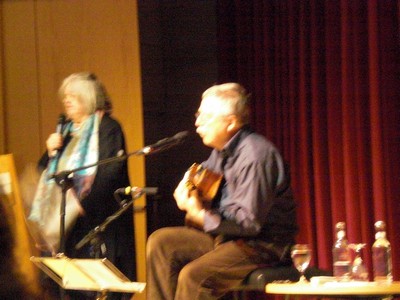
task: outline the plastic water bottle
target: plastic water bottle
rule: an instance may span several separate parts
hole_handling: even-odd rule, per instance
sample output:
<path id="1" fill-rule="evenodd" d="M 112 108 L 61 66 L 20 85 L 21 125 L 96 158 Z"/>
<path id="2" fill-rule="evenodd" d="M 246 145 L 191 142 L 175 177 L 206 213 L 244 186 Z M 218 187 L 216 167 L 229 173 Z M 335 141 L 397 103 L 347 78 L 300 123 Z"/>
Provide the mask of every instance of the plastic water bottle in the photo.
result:
<path id="1" fill-rule="evenodd" d="M 377 221 L 375 224 L 375 242 L 373 243 L 372 250 L 373 265 L 374 275 L 374 281 L 379 282 L 384 282 L 391 283 L 393 279 L 392 274 L 392 270 L 391 247 L 390 243 L 386 237 L 386 226 L 385 222 L 381 221 Z"/>
<path id="2" fill-rule="evenodd" d="M 333 274 L 336 278 L 336 280 L 341 281 L 349 281 L 351 274 L 351 257 L 350 250 L 348 246 L 348 242 L 346 236 L 346 226 L 345 222 L 338 222 L 336 225 L 336 240 L 333 246 L 332 252 L 333 256 Z"/>

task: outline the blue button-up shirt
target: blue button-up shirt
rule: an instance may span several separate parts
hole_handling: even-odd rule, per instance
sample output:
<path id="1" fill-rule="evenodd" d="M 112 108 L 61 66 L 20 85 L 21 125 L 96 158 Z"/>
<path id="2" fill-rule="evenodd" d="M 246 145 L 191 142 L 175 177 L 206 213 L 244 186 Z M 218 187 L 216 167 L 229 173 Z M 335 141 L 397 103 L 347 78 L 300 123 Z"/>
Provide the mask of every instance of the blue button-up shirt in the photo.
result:
<path id="1" fill-rule="evenodd" d="M 297 230 L 296 215 L 296 207 L 285 164 L 277 148 L 263 136 L 251 131 L 249 127 L 244 127 L 229 141 L 222 151 L 213 150 L 208 160 L 202 163 L 203 167 L 223 174 L 224 178 L 219 196 L 214 199 L 212 209 L 206 211 L 204 222 L 204 231 L 214 235 L 221 235 L 231 238 L 245 238 L 277 243 L 292 243 Z"/>

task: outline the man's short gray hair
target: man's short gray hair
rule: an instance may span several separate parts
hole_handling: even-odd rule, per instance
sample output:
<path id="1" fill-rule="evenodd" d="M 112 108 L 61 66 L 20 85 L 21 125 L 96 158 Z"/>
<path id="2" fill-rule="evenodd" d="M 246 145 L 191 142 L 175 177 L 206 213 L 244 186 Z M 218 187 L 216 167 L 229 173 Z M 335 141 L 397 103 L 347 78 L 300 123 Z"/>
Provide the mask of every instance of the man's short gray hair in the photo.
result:
<path id="1" fill-rule="evenodd" d="M 207 98 L 205 97 L 215 96 L 228 105 L 231 114 L 233 114 L 237 116 L 243 124 L 248 124 L 250 121 L 250 96 L 244 87 L 238 83 L 231 82 L 213 86 L 204 91 L 202 95 L 202 99 Z"/>

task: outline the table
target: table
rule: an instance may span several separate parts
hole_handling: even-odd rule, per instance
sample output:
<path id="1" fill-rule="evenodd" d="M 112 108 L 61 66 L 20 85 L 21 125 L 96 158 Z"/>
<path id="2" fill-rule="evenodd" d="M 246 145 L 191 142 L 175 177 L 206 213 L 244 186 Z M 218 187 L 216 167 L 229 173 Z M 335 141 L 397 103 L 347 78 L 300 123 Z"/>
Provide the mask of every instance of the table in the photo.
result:
<path id="1" fill-rule="evenodd" d="M 329 282 L 321 284 L 312 284 L 308 282 L 304 283 L 273 283 L 267 284 L 265 289 L 267 294 L 275 294 L 286 295 L 285 299 L 289 299 L 292 296 L 334 297 L 353 298 L 388 298 L 400 296 L 400 281 L 396 281 L 390 284 L 371 282 Z"/>

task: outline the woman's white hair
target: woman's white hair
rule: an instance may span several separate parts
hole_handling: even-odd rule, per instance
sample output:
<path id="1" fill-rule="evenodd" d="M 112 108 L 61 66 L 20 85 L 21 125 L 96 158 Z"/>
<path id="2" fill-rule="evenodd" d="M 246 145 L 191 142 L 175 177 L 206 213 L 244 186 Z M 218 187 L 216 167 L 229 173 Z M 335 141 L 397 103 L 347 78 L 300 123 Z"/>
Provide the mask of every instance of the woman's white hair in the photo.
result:
<path id="1" fill-rule="evenodd" d="M 106 109 L 111 102 L 109 98 L 108 94 L 104 86 L 97 78 L 95 74 L 88 72 L 82 72 L 76 73 L 70 75 L 64 79 L 59 89 L 59 95 L 62 100 L 68 92 L 78 97 L 79 101 L 83 104 L 88 114 L 93 114 L 97 110 Z"/>

